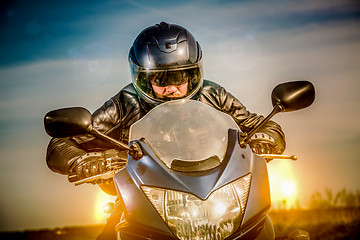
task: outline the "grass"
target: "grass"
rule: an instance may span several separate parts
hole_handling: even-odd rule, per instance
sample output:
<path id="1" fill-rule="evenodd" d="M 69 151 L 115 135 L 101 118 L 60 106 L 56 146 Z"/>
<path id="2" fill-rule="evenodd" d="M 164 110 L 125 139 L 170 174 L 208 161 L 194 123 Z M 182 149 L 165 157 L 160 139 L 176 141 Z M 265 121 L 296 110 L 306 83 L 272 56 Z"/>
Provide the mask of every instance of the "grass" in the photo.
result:
<path id="1" fill-rule="evenodd" d="M 21 231 L 13 232 L 4 232 L 0 233 L 0 239 L 9 240 L 95 240 L 96 238 L 101 232 L 104 226 L 102 225 L 96 225 L 92 226 L 78 226 L 59 228 L 54 229 L 32 230 Z"/>
<path id="2" fill-rule="evenodd" d="M 271 210 L 269 214 L 274 226 L 275 231 L 277 236 L 283 236 L 296 229 L 301 229 L 310 233 L 311 239 L 322 239 L 326 240 L 341 239 L 360 239 L 360 207 L 332 207 L 334 208 L 318 209 L 302 209 L 280 210 Z"/>

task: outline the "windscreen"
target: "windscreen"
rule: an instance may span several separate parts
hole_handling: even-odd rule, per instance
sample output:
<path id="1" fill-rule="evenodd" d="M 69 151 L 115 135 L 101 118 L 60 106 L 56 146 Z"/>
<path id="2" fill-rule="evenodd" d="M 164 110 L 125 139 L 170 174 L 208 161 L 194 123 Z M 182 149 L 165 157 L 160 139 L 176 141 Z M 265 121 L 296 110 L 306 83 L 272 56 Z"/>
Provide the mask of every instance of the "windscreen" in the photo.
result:
<path id="1" fill-rule="evenodd" d="M 228 140 L 228 129 L 240 129 L 231 117 L 202 102 L 193 100 L 177 100 L 164 103 L 154 108 L 150 112 L 137 122 L 130 127 L 130 141 L 145 138 L 148 143 L 158 157 L 170 168 L 173 161 L 198 162 L 215 157 L 222 161 L 226 153 Z"/>

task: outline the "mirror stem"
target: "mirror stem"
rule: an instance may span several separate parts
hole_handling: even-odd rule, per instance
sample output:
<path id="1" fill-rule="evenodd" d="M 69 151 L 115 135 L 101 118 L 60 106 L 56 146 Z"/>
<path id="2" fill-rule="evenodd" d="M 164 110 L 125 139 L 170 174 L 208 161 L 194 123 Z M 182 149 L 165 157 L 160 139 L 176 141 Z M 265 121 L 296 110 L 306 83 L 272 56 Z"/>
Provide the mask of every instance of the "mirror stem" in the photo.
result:
<path id="1" fill-rule="evenodd" d="M 242 148 L 246 148 L 246 145 L 254 134 L 266 123 L 276 114 L 283 111 L 284 109 L 284 107 L 279 103 L 277 103 L 274 107 L 271 113 L 262 121 L 255 127 L 249 132 L 244 132 L 239 135 L 239 141 L 240 145 Z"/>
<path id="2" fill-rule="evenodd" d="M 95 136 L 105 140 L 123 149 L 125 149 L 129 151 L 131 151 L 131 149 L 128 145 L 114 139 L 102 133 L 96 129 L 94 128 L 92 128 L 91 131 L 91 133 Z"/>
<path id="3" fill-rule="evenodd" d="M 119 147 L 128 151 L 131 156 L 136 160 L 140 159 L 143 155 L 142 151 L 140 147 L 137 143 L 135 143 L 130 146 L 114 139 L 102 133 L 96 129 L 94 128 L 91 129 L 91 134 L 93 134 L 95 136 L 105 140 L 113 144 L 114 145 Z"/>

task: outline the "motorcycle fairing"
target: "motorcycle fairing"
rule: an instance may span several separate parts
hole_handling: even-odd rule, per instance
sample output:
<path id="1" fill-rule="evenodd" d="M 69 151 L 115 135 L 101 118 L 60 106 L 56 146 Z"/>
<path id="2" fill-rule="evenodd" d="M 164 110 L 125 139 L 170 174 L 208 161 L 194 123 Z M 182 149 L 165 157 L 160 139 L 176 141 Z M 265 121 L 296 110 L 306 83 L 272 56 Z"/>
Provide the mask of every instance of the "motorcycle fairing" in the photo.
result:
<path id="1" fill-rule="evenodd" d="M 192 174 L 177 172 L 168 168 L 156 155 L 144 139 L 138 141 L 144 153 L 144 157 L 137 161 L 130 157 L 126 169 L 117 173 L 114 177 L 118 192 L 123 198 L 127 214 L 128 221 L 140 227 L 143 226 L 153 231 L 173 239 L 173 235 L 165 223 L 141 190 L 139 186 L 143 185 L 186 192 L 195 195 L 204 200 L 215 190 L 251 172 L 252 174 L 252 181 L 248 199 L 248 205 L 246 208 L 241 227 L 238 229 L 249 229 L 254 224 L 264 217 L 270 206 L 270 198 L 269 187 L 266 164 L 265 160 L 253 154 L 250 148 L 242 149 L 238 142 L 238 131 L 229 128 L 228 145 L 225 157 L 222 163 L 214 169 L 197 174 Z M 144 231 L 144 234 L 150 234 L 151 231 Z"/>
<path id="2" fill-rule="evenodd" d="M 240 148 L 236 147 L 237 137 L 237 131 L 229 129 L 229 143 L 224 160 L 219 166 L 211 170 L 202 172 L 190 174 L 176 171 L 169 169 L 154 153 L 144 140 L 138 141 L 144 152 L 145 157 L 137 161 L 129 161 L 128 165 L 126 168 L 132 177 L 134 182 L 138 187 L 141 185 L 145 185 L 191 193 L 201 199 L 204 200 L 215 190 L 245 175 L 250 172 L 250 158 L 239 161 L 237 156 L 245 155 L 249 155 L 250 148 L 244 151 Z"/>

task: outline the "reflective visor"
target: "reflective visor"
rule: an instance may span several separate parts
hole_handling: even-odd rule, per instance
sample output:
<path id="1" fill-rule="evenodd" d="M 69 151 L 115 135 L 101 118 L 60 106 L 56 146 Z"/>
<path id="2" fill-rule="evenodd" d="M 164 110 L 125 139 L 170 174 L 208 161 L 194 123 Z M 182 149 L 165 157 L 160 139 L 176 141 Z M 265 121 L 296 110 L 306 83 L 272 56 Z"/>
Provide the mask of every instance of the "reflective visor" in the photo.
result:
<path id="1" fill-rule="evenodd" d="M 187 83 L 189 80 L 194 79 L 198 79 L 199 77 L 199 69 L 196 67 L 192 67 L 192 68 L 180 70 L 169 69 L 169 70 L 154 71 L 154 70 L 146 72 L 143 72 L 144 75 L 148 75 L 144 77 L 151 79 L 150 80 L 151 84 L 156 86 L 163 87 L 174 85 L 174 86 L 178 86 Z M 142 76 L 142 73 L 140 73 L 139 78 L 141 74 Z"/>
<path id="2" fill-rule="evenodd" d="M 173 99 L 184 98 L 191 96 L 198 90 L 202 81 L 202 66 L 201 62 L 197 64 L 193 64 L 188 66 L 174 67 L 174 66 L 166 68 L 160 69 L 148 69 L 138 66 L 130 61 L 131 73 L 133 82 L 138 91 L 147 97 L 156 100 L 165 101 Z M 159 94 L 155 94 L 154 90 L 161 88 L 171 87 L 169 86 L 181 87 L 180 88 L 186 86 L 185 93 L 179 94 L 179 97 L 173 97 L 169 98 L 165 96 L 159 96 Z"/>

